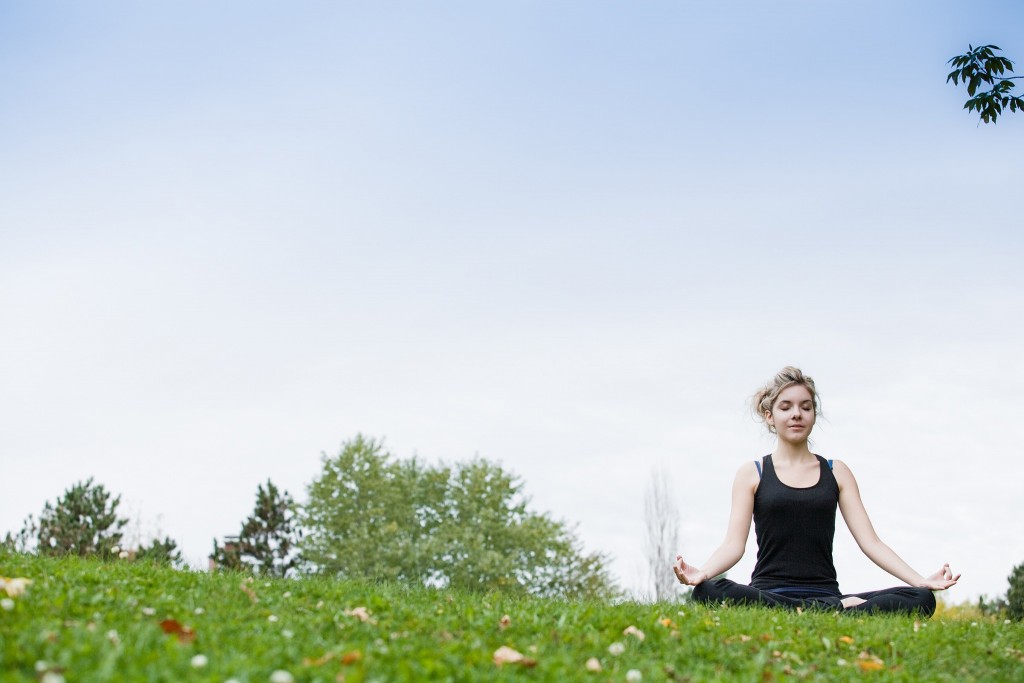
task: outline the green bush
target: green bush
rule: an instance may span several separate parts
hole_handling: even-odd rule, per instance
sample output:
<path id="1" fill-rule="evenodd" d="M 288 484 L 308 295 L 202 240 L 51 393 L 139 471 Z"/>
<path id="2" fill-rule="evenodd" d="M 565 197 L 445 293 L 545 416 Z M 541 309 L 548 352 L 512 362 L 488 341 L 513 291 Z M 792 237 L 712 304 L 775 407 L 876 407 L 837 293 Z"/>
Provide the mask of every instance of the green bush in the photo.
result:
<path id="1" fill-rule="evenodd" d="M 1024 563 L 1014 568 L 1008 578 L 1009 586 L 1006 598 L 1008 615 L 1013 619 L 1018 620 L 1024 619 Z"/>

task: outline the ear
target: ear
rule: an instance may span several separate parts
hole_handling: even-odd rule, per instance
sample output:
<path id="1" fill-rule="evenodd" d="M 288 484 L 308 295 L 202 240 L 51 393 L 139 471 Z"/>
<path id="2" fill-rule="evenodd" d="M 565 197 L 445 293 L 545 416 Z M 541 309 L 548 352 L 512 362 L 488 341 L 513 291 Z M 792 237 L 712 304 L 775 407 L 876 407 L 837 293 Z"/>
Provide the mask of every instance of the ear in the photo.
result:
<path id="1" fill-rule="evenodd" d="M 772 416 L 772 412 L 769 410 L 765 412 L 764 417 L 767 424 L 769 425 L 773 425 L 774 421 Z"/>

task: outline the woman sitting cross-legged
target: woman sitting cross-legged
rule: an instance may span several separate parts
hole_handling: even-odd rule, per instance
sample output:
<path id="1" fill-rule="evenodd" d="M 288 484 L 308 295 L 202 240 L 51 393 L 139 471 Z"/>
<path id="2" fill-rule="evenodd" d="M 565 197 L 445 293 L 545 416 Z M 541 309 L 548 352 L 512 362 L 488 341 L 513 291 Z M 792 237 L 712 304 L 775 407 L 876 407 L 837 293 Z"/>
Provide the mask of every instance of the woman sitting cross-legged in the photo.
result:
<path id="1" fill-rule="evenodd" d="M 698 602 L 834 609 L 859 613 L 870 612 L 917 613 L 927 617 L 934 613 L 936 602 L 932 591 L 942 591 L 956 584 L 961 575 L 953 575 L 948 564 L 926 578 L 914 570 L 877 536 L 864 507 L 854 475 L 842 461 L 825 459 L 810 452 L 807 441 L 820 409 L 814 381 L 796 368 L 786 367 L 754 395 L 754 411 L 778 437 L 774 453 L 740 467 L 732 486 L 732 508 L 725 540 L 703 565 L 695 568 L 679 556 L 673 570 L 681 583 L 694 586 L 692 598 Z M 908 585 L 863 593 L 841 594 L 832 556 L 837 506 L 861 550 L 878 566 Z M 742 557 L 753 518 L 758 549 L 756 563 L 749 586 L 714 577 L 733 567 Z"/>

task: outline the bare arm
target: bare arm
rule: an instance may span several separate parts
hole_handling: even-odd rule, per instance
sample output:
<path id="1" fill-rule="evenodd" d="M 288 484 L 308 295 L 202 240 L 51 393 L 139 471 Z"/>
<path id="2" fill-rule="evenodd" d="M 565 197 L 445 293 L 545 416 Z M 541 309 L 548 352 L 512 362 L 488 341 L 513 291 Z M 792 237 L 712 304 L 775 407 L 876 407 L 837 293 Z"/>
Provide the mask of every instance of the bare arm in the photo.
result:
<path id="1" fill-rule="evenodd" d="M 702 566 L 698 567 L 688 564 L 679 555 L 673 569 L 680 582 L 689 585 L 697 585 L 732 568 L 743 556 L 750 529 L 753 509 L 754 495 L 759 479 L 754 463 L 750 462 L 741 467 L 737 473 L 733 483 L 731 512 L 725 539 Z"/>
<path id="2" fill-rule="evenodd" d="M 927 588 L 934 590 L 944 590 L 956 584 L 960 575 L 953 576 L 948 563 L 928 577 L 924 577 L 912 568 L 879 538 L 870 521 L 860 495 L 859 488 L 851 470 L 841 461 L 835 460 L 833 471 L 840 487 L 839 506 L 845 521 L 858 545 L 868 558 L 885 571 L 912 586 Z"/>

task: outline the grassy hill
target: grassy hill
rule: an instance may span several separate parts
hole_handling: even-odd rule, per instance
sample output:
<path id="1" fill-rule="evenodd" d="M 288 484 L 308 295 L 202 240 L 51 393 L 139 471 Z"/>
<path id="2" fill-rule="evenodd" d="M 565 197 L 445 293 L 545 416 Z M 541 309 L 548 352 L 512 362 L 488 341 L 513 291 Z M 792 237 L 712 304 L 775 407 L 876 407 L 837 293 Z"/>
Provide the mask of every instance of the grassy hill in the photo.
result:
<path id="1" fill-rule="evenodd" d="M 694 605 L 567 602 L 305 578 L 297 580 L 246 579 L 243 575 L 184 572 L 141 563 L 39 558 L 0 553 L 0 576 L 31 579 L 24 592 L 11 598 L 0 588 L 0 681 L 196 681 L 252 683 L 398 681 L 766 681 L 781 680 L 1024 681 L 1024 624 L 998 621 L 849 616 L 829 613 L 787 613 L 758 609 L 706 609 Z"/>

